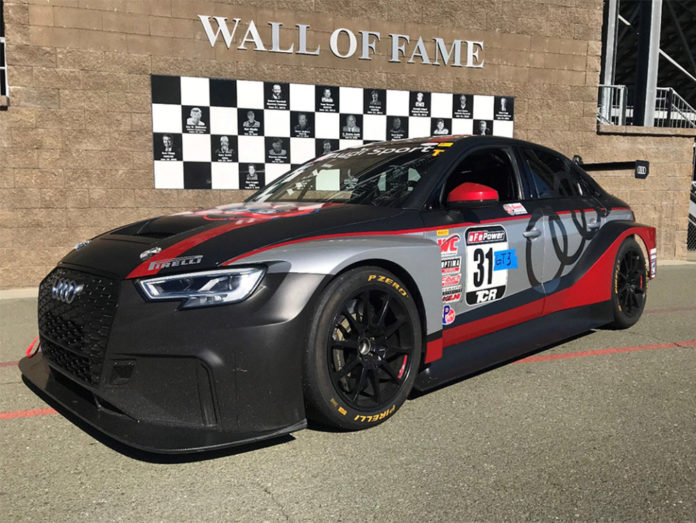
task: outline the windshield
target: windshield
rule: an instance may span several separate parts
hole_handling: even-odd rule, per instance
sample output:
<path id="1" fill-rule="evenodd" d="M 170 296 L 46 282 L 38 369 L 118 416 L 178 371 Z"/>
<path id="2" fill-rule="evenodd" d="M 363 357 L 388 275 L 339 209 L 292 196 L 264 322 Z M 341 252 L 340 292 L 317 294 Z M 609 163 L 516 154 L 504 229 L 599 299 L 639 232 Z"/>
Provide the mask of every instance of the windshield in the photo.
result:
<path id="1" fill-rule="evenodd" d="M 354 203 L 390 207 L 397 207 L 403 204 L 419 182 L 424 177 L 435 161 L 437 143 L 419 143 L 410 141 L 402 144 L 397 144 L 365 146 L 327 154 L 305 164 L 283 176 L 251 197 L 248 201 L 259 202 L 297 201 Z"/>

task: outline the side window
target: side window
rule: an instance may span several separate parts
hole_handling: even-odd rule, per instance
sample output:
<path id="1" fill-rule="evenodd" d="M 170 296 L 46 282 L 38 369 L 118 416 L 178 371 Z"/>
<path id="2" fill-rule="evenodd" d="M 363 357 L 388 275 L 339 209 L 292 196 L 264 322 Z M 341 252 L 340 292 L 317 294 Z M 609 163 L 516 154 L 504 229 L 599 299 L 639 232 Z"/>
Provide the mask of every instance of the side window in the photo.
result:
<path id="1" fill-rule="evenodd" d="M 469 182 L 481 184 L 491 187 L 497 191 L 501 202 L 516 201 L 520 199 L 516 173 L 510 157 L 503 149 L 484 149 L 471 153 L 457 165 L 447 179 L 442 196 L 444 201 L 452 190 L 463 183 Z"/>
<path id="2" fill-rule="evenodd" d="M 530 176 L 537 189 L 538 198 L 572 197 L 581 195 L 581 191 L 576 178 L 571 173 L 569 162 L 562 157 L 540 149 L 523 149 L 522 156 L 525 162 Z"/>

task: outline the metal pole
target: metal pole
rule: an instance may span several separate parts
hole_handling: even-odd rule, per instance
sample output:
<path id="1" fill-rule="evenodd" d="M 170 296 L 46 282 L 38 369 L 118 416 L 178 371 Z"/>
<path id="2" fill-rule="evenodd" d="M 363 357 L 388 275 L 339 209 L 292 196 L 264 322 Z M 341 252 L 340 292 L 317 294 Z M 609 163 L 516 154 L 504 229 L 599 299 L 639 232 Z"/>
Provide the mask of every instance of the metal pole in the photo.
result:
<path id="1" fill-rule="evenodd" d="M 662 6 L 662 0 L 640 2 L 640 12 L 637 73 L 636 84 L 636 112 L 635 125 L 653 126 L 654 122 L 657 82 Z"/>
<path id="2" fill-rule="evenodd" d="M 602 82 L 605 86 L 613 85 L 614 81 L 617 37 L 618 26 L 617 22 L 618 14 L 618 0 L 608 0 L 607 5 L 607 15 L 606 26 L 607 30 L 606 37 L 606 42 L 604 50 L 604 70 Z M 611 88 L 601 88 L 601 113 L 606 120 L 611 121 L 611 110 L 613 94 Z"/>

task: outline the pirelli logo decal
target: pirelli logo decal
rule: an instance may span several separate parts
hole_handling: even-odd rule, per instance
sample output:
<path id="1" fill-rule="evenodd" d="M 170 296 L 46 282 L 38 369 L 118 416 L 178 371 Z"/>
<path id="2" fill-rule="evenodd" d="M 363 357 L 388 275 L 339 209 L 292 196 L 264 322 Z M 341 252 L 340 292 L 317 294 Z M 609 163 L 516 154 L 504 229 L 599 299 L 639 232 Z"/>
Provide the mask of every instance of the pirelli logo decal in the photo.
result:
<path id="1" fill-rule="evenodd" d="M 201 263 L 203 255 L 195 255 L 193 256 L 188 256 L 152 261 L 148 267 L 148 271 L 159 270 L 166 268 L 182 266 L 195 265 Z"/>

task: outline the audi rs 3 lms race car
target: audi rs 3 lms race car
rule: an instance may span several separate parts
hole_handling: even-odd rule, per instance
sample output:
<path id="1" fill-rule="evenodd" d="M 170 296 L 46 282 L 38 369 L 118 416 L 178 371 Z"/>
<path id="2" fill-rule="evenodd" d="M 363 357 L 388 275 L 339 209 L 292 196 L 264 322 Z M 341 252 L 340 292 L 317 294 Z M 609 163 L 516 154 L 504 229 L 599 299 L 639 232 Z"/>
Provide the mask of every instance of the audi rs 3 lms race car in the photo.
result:
<path id="1" fill-rule="evenodd" d="M 166 453 L 199 451 L 252 442 L 303 429 L 309 421 L 345 430 L 367 429 L 392 417 L 414 389 L 425 391 L 597 327 L 628 328 L 638 320 L 645 306 L 647 281 L 656 275 L 655 229 L 636 223 L 629 205 L 607 193 L 576 163 L 545 147 L 507 138 L 451 136 L 375 143 L 324 155 L 306 163 L 264 187 L 245 202 L 150 219 L 120 227 L 77 245 L 40 284 L 38 307 L 39 336 L 19 365 L 25 379 L 35 391 L 120 442 L 148 451 Z"/>

